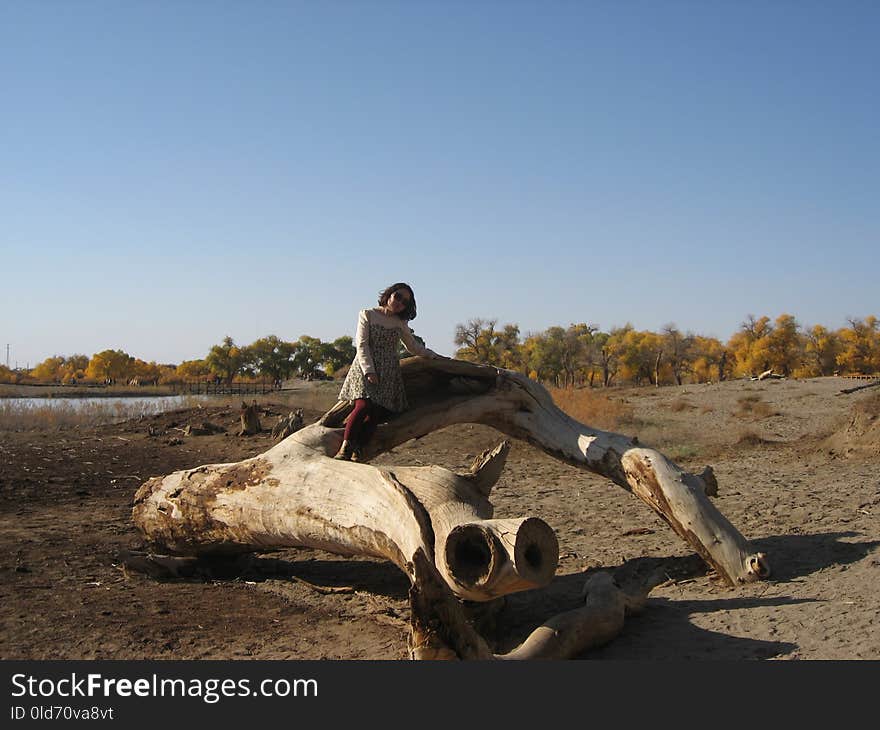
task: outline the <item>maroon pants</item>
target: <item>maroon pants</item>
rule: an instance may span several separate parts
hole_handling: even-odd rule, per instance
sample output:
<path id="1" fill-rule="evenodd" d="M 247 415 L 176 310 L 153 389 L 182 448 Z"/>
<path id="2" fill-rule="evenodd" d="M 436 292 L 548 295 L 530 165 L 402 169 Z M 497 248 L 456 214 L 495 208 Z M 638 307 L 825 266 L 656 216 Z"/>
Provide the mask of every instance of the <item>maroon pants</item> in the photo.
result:
<path id="1" fill-rule="evenodd" d="M 388 410 L 368 399 L 356 399 L 353 411 L 347 418 L 344 436 L 346 441 L 362 446 L 370 441 L 379 423 L 386 419 L 391 414 Z"/>

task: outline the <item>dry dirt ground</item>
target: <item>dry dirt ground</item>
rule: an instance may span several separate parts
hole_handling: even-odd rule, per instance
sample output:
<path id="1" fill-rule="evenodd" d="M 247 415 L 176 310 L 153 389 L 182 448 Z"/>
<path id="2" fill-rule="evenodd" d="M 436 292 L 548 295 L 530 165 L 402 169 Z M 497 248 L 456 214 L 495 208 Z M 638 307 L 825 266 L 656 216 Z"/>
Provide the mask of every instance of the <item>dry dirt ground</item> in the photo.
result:
<path id="1" fill-rule="evenodd" d="M 880 402 L 877 388 L 840 396 L 853 381 L 827 379 L 740 381 L 694 386 L 612 390 L 609 396 L 623 401 L 629 415 L 616 429 L 659 448 L 691 471 L 711 463 L 720 482 L 716 505 L 771 561 L 774 573 L 769 581 L 728 589 L 645 504 L 606 480 L 565 465 L 523 443 L 515 442 L 505 472 L 492 494 L 497 516 L 539 515 L 557 531 L 561 552 L 557 577 L 547 589 L 510 596 L 488 631 L 498 651 L 508 651 L 545 618 L 574 606 L 589 571 L 663 565 L 670 580 L 653 591 L 643 614 L 629 618 L 621 635 L 606 646 L 583 655 L 590 659 L 880 659 L 878 578 L 880 573 Z M 294 549 L 256 557 L 212 577 L 161 581 L 121 566 L 120 551 L 144 547 L 129 518 L 133 495 L 146 478 L 205 463 L 236 461 L 271 447 L 270 433 L 237 437 L 238 407 L 231 405 L 169 413 L 116 425 L 49 432 L 0 433 L 0 659 L 403 659 L 407 657 L 408 581 L 392 564 Z M 464 425 L 445 429 L 383 455 L 376 464 L 438 464 L 453 469 L 466 469 L 474 456 L 504 437 L 487 427 Z M 302 403 L 295 392 L 264 403 L 263 424 L 270 429 L 279 415 Z M 224 427 L 227 433 L 186 437 L 179 429 L 206 420 Z M 307 423 L 321 413 L 313 406 L 305 411 Z"/>

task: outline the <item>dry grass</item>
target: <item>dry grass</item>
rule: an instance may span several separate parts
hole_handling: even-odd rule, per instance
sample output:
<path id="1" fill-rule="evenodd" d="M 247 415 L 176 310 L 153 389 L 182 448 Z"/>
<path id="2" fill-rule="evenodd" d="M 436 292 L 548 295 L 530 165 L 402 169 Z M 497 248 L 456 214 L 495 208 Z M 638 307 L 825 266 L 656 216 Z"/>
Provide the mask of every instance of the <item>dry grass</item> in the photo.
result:
<path id="1" fill-rule="evenodd" d="M 880 417 L 880 392 L 856 403 L 853 409 L 871 418 Z"/>
<path id="2" fill-rule="evenodd" d="M 142 397 L 171 395 L 175 394 L 174 388 L 169 385 L 132 387 L 124 384 L 111 386 L 95 385 L 69 385 L 55 384 L 51 385 L 23 384 L 0 384 L 0 398 L 34 397 L 39 398 L 121 397 Z"/>
<path id="3" fill-rule="evenodd" d="M 48 402 L 41 398 L 31 398 L 25 402 L 19 401 L 0 400 L 0 431 L 34 431 L 61 430 L 115 423 L 147 416 L 165 409 L 162 402 L 111 400 L 104 402 L 82 402 L 75 399 L 65 399 Z M 217 403 L 193 396 L 182 396 L 166 403 L 173 408 L 194 408 L 200 406 L 216 405 Z"/>
<path id="4" fill-rule="evenodd" d="M 635 424 L 634 409 L 630 404 L 620 399 L 615 399 L 591 389 L 555 388 L 548 388 L 549 392 L 557 406 L 571 417 L 585 424 L 605 430 L 617 431 L 623 426 Z"/>
<path id="5" fill-rule="evenodd" d="M 645 421 L 639 423 L 639 428 L 634 434 L 642 445 L 656 449 L 677 463 L 683 464 L 713 457 L 723 452 L 723 445 L 712 438 L 714 434 L 699 429 L 695 423 L 663 420 L 659 422 Z"/>
<path id="6" fill-rule="evenodd" d="M 679 398 L 671 402 L 669 406 L 670 410 L 676 413 L 697 408 L 692 403 L 683 398 Z"/>
<path id="7" fill-rule="evenodd" d="M 758 395 L 741 396 L 737 401 L 737 410 L 734 414 L 740 417 L 755 420 L 781 415 L 781 413 L 773 408 Z"/>

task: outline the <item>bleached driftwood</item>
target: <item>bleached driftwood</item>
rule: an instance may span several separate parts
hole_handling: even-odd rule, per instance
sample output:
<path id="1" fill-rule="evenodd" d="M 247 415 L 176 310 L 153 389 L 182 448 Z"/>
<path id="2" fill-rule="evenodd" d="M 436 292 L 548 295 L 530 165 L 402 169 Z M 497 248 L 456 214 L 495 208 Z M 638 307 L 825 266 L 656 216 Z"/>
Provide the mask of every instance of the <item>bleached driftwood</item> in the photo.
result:
<path id="1" fill-rule="evenodd" d="M 750 379 L 755 381 L 762 381 L 766 379 L 784 379 L 785 375 L 774 373 L 772 368 L 761 373 L 757 376 Z"/>
<path id="2" fill-rule="evenodd" d="M 644 500 L 730 584 L 763 578 L 770 573 L 764 554 L 757 553 L 706 497 L 716 486 L 710 469 L 699 475 L 687 473 L 656 450 L 640 446 L 635 439 L 585 426 L 558 409 L 543 386 L 517 373 L 455 360 L 410 358 L 402 366 L 411 409 L 381 426 L 357 463 L 333 460 L 342 440 L 342 421 L 350 407 L 340 402 L 316 423 L 301 429 L 261 455 L 238 463 L 207 465 L 148 480 L 136 493 L 133 521 L 152 545 L 180 555 L 261 551 L 300 546 L 389 559 L 406 572 L 412 584 L 414 657 L 452 652 L 461 657 L 482 655 L 484 649 L 450 648 L 457 641 L 470 641 L 453 627 L 464 621 L 457 598 L 482 602 L 518 590 L 543 586 L 552 579 L 559 558 L 555 533 L 538 517 L 495 520 L 489 495 L 502 470 L 509 441 L 477 458 L 470 471 L 461 475 L 439 467 L 373 467 L 365 461 L 404 442 L 458 422 L 483 423 L 536 446 L 562 461 L 604 476 Z M 601 609 L 581 609 L 551 625 L 545 639 L 531 638 L 516 656 L 568 656 L 620 628 L 625 601 L 606 585 L 599 590 Z M 440 622 L 459 639 L 425 640 L 437 627 L 428 617 L 439 606 L 447 606 Z M 419 598 L 430 582 L 442 584 L 447 599 L 419 609 Z M 605 617 L 617 629 L 599 630 L 595 618 Z"/>
<path id="3" fill-rule="evenodd" d="M 636 438 L 596 429 L 574 420 L 558 408 L 542 385 L 516 372 L 452 360 L 409 359 L 402 366 L 411 409 L 381 427 L 363 454 L 365 460 L 407 441 L 456 423 L 483 423 L 517 439 L 525 440 L 557 459 L 605 477 L 639 497 L 664 519 L 693 549 L 731 585 L 769 577 L 769 564 L 765 554 L 757 552 L 706 497 L 718 491 L 711 468 L 698 475 L 686 472 L 657 450 L 639 445 Z M 320 440 L 327 454 L 342 441 L 338 426 L 347 404 L 339 403 L 318 423 L 298 433 Z M 318 430 L 322 422 L 326 429 L 322 435 Z"/>
<path id="4" fill-rule="evenodd" d="M 412 627 L 410 653 L 413 659 L 477 659 L 514 660 L 537 659 L 554 660 L 571 658 L 610 641 L 623 629 L 625 617 L 643 611 L 649 593 L 664 577 L 659 571 L 627 589 L 618 586 L 609 573 L 601 572 L 588 577 L 583 588 L 584 604 L 550 618 L 537 628 L 516 648 L 505 654 L 493 653 L 486 642 L 465 618 L 458 603 L 454 600 L 432 565 L 418 552 L 415 561 L 417 579 L 410 592 L 412 608 Z"/>
<path id="5" fill-rule="evenodd" d="M 303 413 L 303 409 L 299 408 L 294 411 L 289 412 L 287 416 L 281 416 L 273 428 L 271 433 L 273 441 L 282 440 L 303 427 L 304 423 Z"/>
<path id="6" fill-rule="evenodd" d="M 412 559 L 419 548 L 434 561 L 447 584 L 461 598 L 483 601 L 514 591 L 548 584 L 558 564 L 558 544 L 553 530 L 537 517 L 496 520 L 488 497 L 509 450 L 509 441 L 478 458 L 469 473 L 462 475 L 435 466 L 386 469 L 330 459 L 327 452 L 296 440 L 309 426 L 258 457 L 236 463 L 207 465 L 147 481 L 136 494 L 132 517 L 150 544 L 179 555 L 202 555 L 271 550 L 288 547 L 310 547 L 344 555 L 366 555 L 390 560 L 412 577 Z"/>

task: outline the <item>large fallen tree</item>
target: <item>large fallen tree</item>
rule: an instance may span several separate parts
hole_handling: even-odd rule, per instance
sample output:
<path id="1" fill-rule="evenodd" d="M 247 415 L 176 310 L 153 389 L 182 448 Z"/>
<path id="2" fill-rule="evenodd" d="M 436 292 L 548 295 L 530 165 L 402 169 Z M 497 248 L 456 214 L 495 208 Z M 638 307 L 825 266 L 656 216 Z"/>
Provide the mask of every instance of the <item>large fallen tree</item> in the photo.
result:
<path id="1" fill-rule="evenodd" d="M 722 577 L 732 585 L 768 576 L 768 563 L 707 499 L 717 486 L 710 468 L 698 475 L 685 472 L 658 451 L 639 445 L 635 439 L 585 426 L 561 412 L 543 386 L 515 372 L 448 359 L 409 358 L 402 367 L 411 409 L 380 426 L 358 463 L 333 460 L 342 440 L 342 425 L 350 406 L 340 401 L 315 424 L 300 429 L 260 456 L 235 463 L 205 465 L 149 480 L 136 492 L 133 521 L 154 549 L 182 556 L 266 551 L 289 547 L 312 547 L 343 555 L 363 555 L 389 559 L 407 574 L 411 583 L 413 657 L 489 658 L 492 654 L 467 623 L 459 600 L 486 601 L 515 591 L 544 586 L 553 578 L 559 559 L 554 531 L 536 515 L 495 520 L 489 495 L 502 470 L 510 443 L 506 441 L 478 457 L 469 471 L 461 475 L 440 467 L 373 467 L 368 460 L 409 440 L 457 423 L 482 423 L 530 443 L 562 461 L 606 477 L 643 500 Z M 593 582 L 587 593 L 589 606 L 564 614 L 538 630 L 509 658 L 567 657 L 611 636 L 599 627 L 622 626 L 624 612 L 641 604 L 652 582 L 626 594 L 606 581 Z"/>

